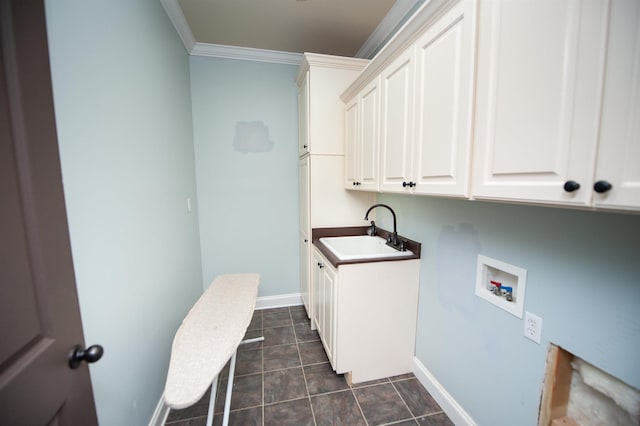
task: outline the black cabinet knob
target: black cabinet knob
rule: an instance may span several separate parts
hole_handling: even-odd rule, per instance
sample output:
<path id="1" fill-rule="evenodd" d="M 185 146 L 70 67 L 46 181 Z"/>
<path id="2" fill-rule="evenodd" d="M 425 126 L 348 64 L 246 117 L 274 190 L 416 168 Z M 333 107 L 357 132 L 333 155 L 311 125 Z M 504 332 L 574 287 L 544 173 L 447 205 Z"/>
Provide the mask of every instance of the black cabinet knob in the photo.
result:
<path id="1" fill-rule="evenodd" d="M 580 188 L 580 184 L 575 181 L 571 180 L 570 180 L 566 182 L 565 183 L 563 187 L 566 192 L 573 192 L 579 189 Z"/>
<path id="2" fill-rule="evenodd" d="M 68 356 L 68 364 L 71 369 L 77 369 L 80 365 L 82 361 L 89 363 L 93 363 L 101 359 L 104 353 L 104 348 L 100 345 L 93 345 L 86 349 L 79 345 L 75 345 L 72 349 Z"/>
<path id="3" fill-rule="evenodd" d="M 409 184 L 405 181 L 403 181 L 402 184 L 402 186 L 406 188 Z"/>
<path id="4" fill-rule="evenodd" d="M 594 190 L 598 193 L 605 193 L 611 189 L 612 189 L 612 186 L 608 181 L 602 180 L 595 182 L 594 186 Z"/>
<path id="5" fill-rule="evenodd" d="M 417 185 L 415 183 L 411 181 L 409 182 L 403 181 L 402 186 L 406 188 L 407 187 L 411 188 Z"/>

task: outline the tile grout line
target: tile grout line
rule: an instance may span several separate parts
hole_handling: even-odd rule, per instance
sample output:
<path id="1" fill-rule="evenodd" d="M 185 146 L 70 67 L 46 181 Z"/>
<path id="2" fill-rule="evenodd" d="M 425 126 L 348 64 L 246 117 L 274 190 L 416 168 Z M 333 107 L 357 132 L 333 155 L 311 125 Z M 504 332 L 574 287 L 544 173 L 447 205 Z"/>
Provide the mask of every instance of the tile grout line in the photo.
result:
<path id="1" fill-rule="evenodd" d="M 400 398 L 403 403 L 408 410 L 412 417 L 415 422 L 417 422 L 417 419 L 415 415 L 402 396 L 395 385 L 396 384 L 392 381 L 391 380 L 391 385 L 392 385 L 396 393 Z M 401 381 L 403 380 L 398 380 Z"/>
<path id="2" fill-rule="evenodd" d="M 305 384 L 305 388 L 307 393 L 307 397 L 313 420 L 314 426 L 317 426 L 317 423 L 313 407 L 311 400 L 311 396 L 309 390 L 303 363 L 298 342 L 295 324 L 293 328 L 297 351 L 304 382 Z M 291 309 L 289 309 L 290 316 L 293 324 L 293 318 L 291 313 Z"/>
<path id="3" fill-rule="evenodd" d="M 261 404 L 262 419 L 262 423 L 261 421 L 262 426 L 265 426 L 265 391 L 264 358 L 264 350 L 265 346 L 263 341 L 260 349 L 261 351 L 261 356 L 262 360 L 261 371 L 261 399 L 262 405 Z M 264 318 L 263 313 L 264 312 L 260 311 L 261 319 L 261 333 L 264 338 Z"/>
<path id="4" fill-rule="evenodd" d="M 359 401 L 352 386 L 349 387 L 353 397 L 355 400 L 361 415 L 364 421 L 367 426 L 369 425 L 369 423 L 363 411 Z"/>

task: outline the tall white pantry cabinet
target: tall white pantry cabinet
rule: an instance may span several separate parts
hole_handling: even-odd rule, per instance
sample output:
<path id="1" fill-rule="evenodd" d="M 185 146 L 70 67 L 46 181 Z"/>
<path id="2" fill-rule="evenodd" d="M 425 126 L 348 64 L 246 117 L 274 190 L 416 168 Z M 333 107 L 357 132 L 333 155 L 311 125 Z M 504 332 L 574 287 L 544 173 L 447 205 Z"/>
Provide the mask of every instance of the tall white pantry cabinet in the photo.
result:
<path id="1" fill-rule="evenodd" d="M 297 74 L 299 135 L 298 147 L 299 157 L 300 273 L 301 296 L 308 315 L 312 317 L 313 304 L 311 286 L 311 232 L 313 228 L 330 227 L 363 226 L 367 224 L 363 219 L 366 210 L 374 203 L 375 195 L 369 192 L 353 193 L 344 189 L 344 105 L 339 96 L 353 81 L 367 64 L 368 60 L 305 53 Z"/>

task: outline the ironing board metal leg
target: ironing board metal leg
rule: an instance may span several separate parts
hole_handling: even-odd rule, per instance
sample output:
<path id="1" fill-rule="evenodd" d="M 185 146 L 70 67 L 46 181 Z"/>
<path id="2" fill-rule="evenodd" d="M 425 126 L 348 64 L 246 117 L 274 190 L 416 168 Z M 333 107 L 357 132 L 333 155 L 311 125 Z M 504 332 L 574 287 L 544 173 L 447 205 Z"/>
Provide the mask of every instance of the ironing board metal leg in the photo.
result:
<path id="1" fill-rule="evenodd" d="M 214 410 L 218 380 L 219 374 L 218 376 L 217 374 L 212 383 L 211 388 L 210 400 L 207 419 L 206 426 L 212 426 L 212 423 L 214 415 Z"/>
<path id="2" fill-rule="evenodd" d="M 235 367 L 237 351 L 235 351 L 231 359 L 230 367 L 227 386 L 225 402 L 224 411 L 223 421 L 222 426 L 228 426 L 228 423 L 230 411 L 231 397 L 233 382 L 235 371 Z"/>
<path id="3" fill-rule="evenodd" d="M 228 426 L 229 416 L 230 412 L 231 398 L 234 377 L 237 352 L 237 349 L 233 354 L 230 361 L 230 368 L 228 378 L 225 401 L 223 417 L 223 426 Z M 211 397 L 209 407 L 207 421 L 207 426 L 212 426 L 215 405 L 216 391 L 218 377 L 217 375 L 212 386 Z M 240 344 L 254 343 L 255 342 L 263 341 L 265 337 L 259 337 L 257 338 L 247 339 L 241 342 Z"/>

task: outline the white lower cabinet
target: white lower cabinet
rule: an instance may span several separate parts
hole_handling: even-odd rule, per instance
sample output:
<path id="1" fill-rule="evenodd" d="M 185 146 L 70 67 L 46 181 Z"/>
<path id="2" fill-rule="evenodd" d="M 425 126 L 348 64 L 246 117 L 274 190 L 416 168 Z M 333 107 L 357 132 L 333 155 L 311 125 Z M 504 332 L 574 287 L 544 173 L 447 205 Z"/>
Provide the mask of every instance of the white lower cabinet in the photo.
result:
<path id="1" fill-rule="evenodd" d="M 408 373 L 413 370 L 419 279 L 419 259 L 398 261 L 346 264 L 334 268 L 317 248 L 313 246 L 313 319 L 332 367 L 339 374 L 349 373 L 355 383 Z"/>
<path id="2" fill-rule="evenodd" d="M 334 308 L 336 305 L 335 297 L 336 293 L 335 289 L 337 284 L 337 271 L 324 258 L 320 253 L 314 250 L 313 261 L 314 272 L 313 277 L 314 299 L 315 305 L 313 310 L 315 323 L 326 353 L 333 368 L 335 369 L 335 365 L 334 361 L 335 357 Z"/>

